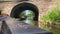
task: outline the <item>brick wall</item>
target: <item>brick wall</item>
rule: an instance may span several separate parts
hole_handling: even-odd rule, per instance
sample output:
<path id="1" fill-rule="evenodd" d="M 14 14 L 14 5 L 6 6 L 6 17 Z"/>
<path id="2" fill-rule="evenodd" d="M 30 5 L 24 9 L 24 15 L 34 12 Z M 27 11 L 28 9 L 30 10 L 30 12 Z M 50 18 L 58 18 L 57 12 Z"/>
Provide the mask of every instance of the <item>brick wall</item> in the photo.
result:
<path id="1" fill-rule="evenodd" d="M 54 8 L 52 7 L 57 7 L 57 2 L 59 7 L 60 5 L 59 3 L 60 1 L 58 0 L 59 1 L 55 0 L 32 0 L 28 1 L 24 1 L 24 2 L 31 3 L 37 6 L 39 11 L 39 18 L 38 16 L 39 20 L 38 18 L 39 24 L 39 28 L 42 21 L 42 17 L 45 15 L 47 15 L 50 10 Z M 10 15 L 10 13 L 13 7 L 18 4 L 23 3 L 21 2 L 3 2 L 1 3 L 0 4 L 0 8 L 4 11 L 2 12 Z"/>

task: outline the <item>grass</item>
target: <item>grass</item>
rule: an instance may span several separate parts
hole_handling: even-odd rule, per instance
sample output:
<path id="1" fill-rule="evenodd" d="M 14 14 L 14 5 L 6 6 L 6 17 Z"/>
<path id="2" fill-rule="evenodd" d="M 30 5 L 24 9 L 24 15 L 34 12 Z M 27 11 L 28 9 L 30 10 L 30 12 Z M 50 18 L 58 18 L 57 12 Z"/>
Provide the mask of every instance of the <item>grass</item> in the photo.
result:
<path id="1" fill-rule="evenodd" d="M 49 15 L 44 16 L 43 19 L 44 22 L 52 21 L 55 22 L 60 22 L 60 9 L 56 8 L 52 9 L 48 14 Z"/>

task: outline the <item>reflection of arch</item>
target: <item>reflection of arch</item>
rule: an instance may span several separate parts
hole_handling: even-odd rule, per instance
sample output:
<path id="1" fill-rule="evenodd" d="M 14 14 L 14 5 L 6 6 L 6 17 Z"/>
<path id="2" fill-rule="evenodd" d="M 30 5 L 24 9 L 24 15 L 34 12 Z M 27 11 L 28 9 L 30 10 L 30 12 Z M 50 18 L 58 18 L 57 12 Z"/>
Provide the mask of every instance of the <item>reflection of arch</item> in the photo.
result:
<path id="1" fill-rule="evenodd" d="M 22 11 L 27 10 L 32 10 L 35 14 L 34 20 L 38 20 L 38 8 L 34 5 L 30 3 L 23 3 L 19 4 L 14 7 L 13 8 L 11 12 L 10 16 L 15 18 L 19 18 L 19 15 Z"/>

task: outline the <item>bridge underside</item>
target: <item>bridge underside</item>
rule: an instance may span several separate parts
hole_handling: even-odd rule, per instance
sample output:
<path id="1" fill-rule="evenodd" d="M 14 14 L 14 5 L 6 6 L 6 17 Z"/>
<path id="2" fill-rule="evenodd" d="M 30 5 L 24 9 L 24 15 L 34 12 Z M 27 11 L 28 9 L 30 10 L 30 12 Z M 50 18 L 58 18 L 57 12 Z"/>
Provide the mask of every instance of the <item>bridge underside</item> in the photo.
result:
<path id="1" fill-rule="evenodd" d="M 28 3 L 24 2 L 26 3 L 21 3 L 12 8 L 12 10 L 10 14 L 11 17 L 16 18 L 20 18 L 19 15 L 20 14 L 25 10 L 32 10 L 33 11 L 35 15 L 34 20 L 37 21 L 38 21 L 38 15 L 39 15 L 37 6 L 34 5 L 30 3 Z"/>

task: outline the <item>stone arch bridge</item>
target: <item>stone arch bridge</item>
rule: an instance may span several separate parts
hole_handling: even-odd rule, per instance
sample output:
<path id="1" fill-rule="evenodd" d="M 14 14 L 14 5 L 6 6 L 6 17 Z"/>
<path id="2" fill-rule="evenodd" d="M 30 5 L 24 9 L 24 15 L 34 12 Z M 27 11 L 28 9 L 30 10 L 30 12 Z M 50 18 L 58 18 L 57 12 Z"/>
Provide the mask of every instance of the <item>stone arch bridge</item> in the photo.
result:
<path id="1" fill-rule="evenodd" d="M 18 14 L 20 10 L 20 14 L 22 10 L 30 9 L 30 10 L 33 10 L 34 13 L 35 13 L 35 20 L 38 20 L 38 23 L 40 28 L 40 24 L 42 20 L 42 18 L 44 15 L 47 15 L 49 11 L 54 7 L 57 7 L 57 3 L 59 2 L 57 0 L 4 0 L 4 1 L 2 0 L 0 1 L 0 9 L 2 9 L 2 11 L 4 14 L 8 14 L 9 16 L 18 18 Z M 24 8 L 24 7 L 26 7 Z M 17 14 L 17 15 L 16 14 Z M 17 17 L 16 16 L 17 16 Z"/>

